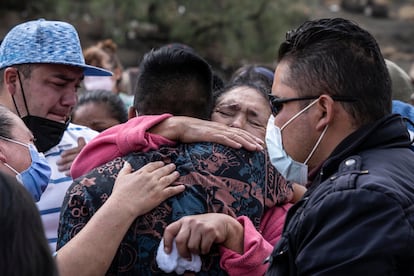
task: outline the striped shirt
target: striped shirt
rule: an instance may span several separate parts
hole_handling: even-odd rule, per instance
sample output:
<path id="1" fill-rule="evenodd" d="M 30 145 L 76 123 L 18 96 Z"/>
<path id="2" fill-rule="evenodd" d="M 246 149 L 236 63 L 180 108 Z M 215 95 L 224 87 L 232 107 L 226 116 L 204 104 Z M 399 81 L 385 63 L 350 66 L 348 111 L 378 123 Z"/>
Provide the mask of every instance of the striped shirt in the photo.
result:
<path id="1" fill-rule="evenodd" d="M 83 137 L 87 143 L 99 133 L 86 127 L 70 123 L 63 136 L 59 144 L 44 153 L 52 171 L 51 177 L 48 185 L 37 204 L 38 208 L 40 212 L 46 236 L 48 240 L 52 252 L 56 251 L 57 232 L 61 207 L 67 189 L 72 183 L 72 178 L 65 175 L 64 172 L 60 172 L 56 163 L 60 158 L 62 152 L 77 146 L 77 140 L 79 137 Z"/>

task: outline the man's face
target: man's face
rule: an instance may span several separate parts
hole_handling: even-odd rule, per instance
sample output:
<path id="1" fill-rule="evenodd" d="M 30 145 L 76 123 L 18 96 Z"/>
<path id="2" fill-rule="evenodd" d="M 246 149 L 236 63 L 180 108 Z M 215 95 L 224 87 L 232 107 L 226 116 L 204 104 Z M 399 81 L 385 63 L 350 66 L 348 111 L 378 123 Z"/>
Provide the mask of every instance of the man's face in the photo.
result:
<path id="1" fill-rule="evenodd" d="M 83 72 L 82 68 L 66 65 L 44 64 L 40 64 L 32 67 L 32 71 L 29 78 L 25 78 L 22 73 L 19 74 L 21 79 L 28 109 L 28 112 L 24 105 L 22 91 L 18 90 L 14 95 L 18 109 L 22 118 L 28 114 L 45 118 L 63 123 L 68 119 L 72 109 L 77 101 L 77 91 L 83 76 Z"/>
<path id="2" fill-rule="evenodd" d="M 283 146 L 286 152 L 295 160 L 303 163 L 308 156 L 316 142 L 320 134 L 315 131 L 315 124 L 312 120 L 314 108 L 311 108 L 289 123 L 282 131 L 282 136 Z M 301 97 L 296 90 L 288 85 L 286 76 L 289 74 L 289 64 L 283 61 L 276 67 L 275 76 L 272 88 L 272 93 L 273 95 L 283 99 L 294 98 Z M 280 128 L 290 119 L 303 109 L 303 102 L 299 101 L 292 101 L 283 104 L 283 106 L 275 118 L 275 125 Z"/>

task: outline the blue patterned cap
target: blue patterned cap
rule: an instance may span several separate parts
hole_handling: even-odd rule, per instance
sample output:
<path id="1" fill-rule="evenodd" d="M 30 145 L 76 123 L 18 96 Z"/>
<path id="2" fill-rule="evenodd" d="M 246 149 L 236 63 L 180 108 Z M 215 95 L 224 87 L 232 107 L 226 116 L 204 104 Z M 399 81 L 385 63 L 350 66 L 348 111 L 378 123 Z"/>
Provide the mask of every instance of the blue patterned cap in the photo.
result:
<path id="1" fill-rule="evenodd" d="M 85 76 L 112 76 L 111 72 L 94 66 L 86 65 L 77 31 L 71 24 L 59 21 L 51 21 L 41 19 L 33 21 L 29 21 L 18 25 L 11 29 L 4 38 L 0 46 L 0 69 L 14 65 L 33 63 L 46 63 L 70 65 L 77 66 L 83 68 Z"/>

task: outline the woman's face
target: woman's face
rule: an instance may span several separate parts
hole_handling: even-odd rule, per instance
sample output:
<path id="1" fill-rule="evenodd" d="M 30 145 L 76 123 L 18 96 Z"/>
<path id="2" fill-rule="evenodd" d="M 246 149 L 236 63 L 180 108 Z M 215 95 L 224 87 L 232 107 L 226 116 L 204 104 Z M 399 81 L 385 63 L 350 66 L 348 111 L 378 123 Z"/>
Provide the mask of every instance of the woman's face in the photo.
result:
<path id="1" fill-rule="evenodd" d="M 269 102 L 260 92 L 253 88 L 245 86 L 239 86 L 231 89 L 220 96 L 217 101 L 211 117 L 212 121 L 223 123 L 229 126 L 243 129 L 264 140 L 266 133 L 266 127 L 268 119 L 271 113 Z"/>
<path id="2" fill-rule="evenodd" d="M 89 102 L 79 106 L 78 106 L 72 115 L 72 123 L 86 126 L 96 131 L 101 132 L 106 129 L 113 126 L 122 123 L 111 115 L 107 105 L 104 103 Z"/>
<path id="3" fill-rule="evenodd" d="M 13 168 L 19 172 L 26 170 L 31 164 L 31 158 L 29 148 L 22 145 L 1 139 L 0 140 L 0 171 L 10 175 L 15 176 L 15 172 L 14 172 L 3 164 L 6 163 L 13 167 Z M 25 144 L 33 144 L 34 138 L 31 132 L 20 118 L 14 114 L 10 112 L 10 117 L 11 115 L 13 121 L 13 125 L 11 129 L 11 139 Z"/>

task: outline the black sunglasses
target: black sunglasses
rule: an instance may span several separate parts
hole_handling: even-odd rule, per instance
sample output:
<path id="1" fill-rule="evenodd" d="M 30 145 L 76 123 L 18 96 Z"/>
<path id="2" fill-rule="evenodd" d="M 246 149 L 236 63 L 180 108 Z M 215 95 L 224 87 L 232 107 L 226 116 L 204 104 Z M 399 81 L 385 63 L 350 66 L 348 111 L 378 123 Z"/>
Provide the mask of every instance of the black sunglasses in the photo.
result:
<path id="1" fill-rule="evenodd" d="M 279 98 L 271 94 L 268 94 L 270 104 L 273 116 L 275 116 L 282 110 L 283 106 L 283 104 L 294 101 L 311 100 L 317 99 L 321 96 L 308 96 L 289 98 Z M 343 96 L 329 96 L 335 101 L 337 101 L 352 102 L 357 100 L 353 97 Z"/>

